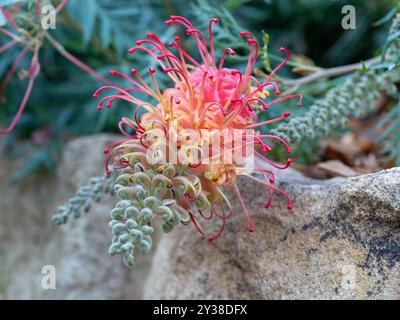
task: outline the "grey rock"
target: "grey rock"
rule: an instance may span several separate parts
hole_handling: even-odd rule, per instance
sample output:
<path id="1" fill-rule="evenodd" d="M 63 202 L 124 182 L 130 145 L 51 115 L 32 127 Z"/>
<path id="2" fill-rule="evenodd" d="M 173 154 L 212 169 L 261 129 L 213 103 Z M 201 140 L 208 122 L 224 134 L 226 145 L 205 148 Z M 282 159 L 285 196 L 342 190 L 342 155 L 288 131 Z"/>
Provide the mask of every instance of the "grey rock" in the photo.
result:
<path id="1" fill-rule="evenodd" d="M 255 233 L 249 233 L 241 210 L 229 221 L 222 237 L 210 244 L 206 239 L 200 239 L 194 231 L 186 227 L 177 228 L 172 234 L 163 237 L 158 245 L 149 277 L 145 286 L 144 297 L 148 299 L 365 299 L 400 299 L 400 167 L 382 172 L 345 179 L 339 178 L 321 181 L 306 178 L 293 171 L 289 171 L 279 177 L 279 184 L 294 199 L 294 210 L 288 211 L 282 198 L 276 197 L 270 209 L 264 209 L 265 191 L 249 180 L 240 180 L 240 187 L 255 224 Z M 237 199 L 231 194 L 231 200 L 235 208 L 240 208 Z"/>
<path id="2" fill-rule="evenodd" d="M 87 184 L 91 176 L 98 176 L 104 174 L 104 147 L 119 138 L 109 135 L 100 135 L 77 139 L 66 146 L 56 176 L 49 174 L 29 177 L 10 187 L 7 175 L 17 167 L 13 162 L 2 159 L 2 164 L 8 168 L 1 179 L 0 228 L 0 264 L 2 278 L 0 285 L 2 298 L 13 299 L 140 299 L 143 284 L 148 268 L 150 257 L 142 257 L 134 271 L 127 268 L 122 264 L 120 257 L 109 257 L 108 248 L 111 241 L 111 235 L 108 226 L 109 214 L 116 199 L 106 194 L 103 200 L 94 206 L 88 215 L 79 219 L 69 221 L 66 225 L 59 227 L 52 223 L 51 218 L 58 205 L 64 202 L 75 193 L 79 186 Z M 56 289 L 42 289 L 42 281 L 45 275 L 40 272 L 45 265 L 54 266 L 56 271 Z"/>

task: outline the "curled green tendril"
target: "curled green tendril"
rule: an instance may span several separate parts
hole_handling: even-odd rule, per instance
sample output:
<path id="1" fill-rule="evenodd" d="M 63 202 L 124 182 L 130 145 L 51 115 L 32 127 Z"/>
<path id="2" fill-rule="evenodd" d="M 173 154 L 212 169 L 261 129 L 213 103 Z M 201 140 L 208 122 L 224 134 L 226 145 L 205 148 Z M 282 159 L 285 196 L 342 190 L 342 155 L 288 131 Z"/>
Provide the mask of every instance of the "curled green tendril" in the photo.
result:
<path id="1" fill-rule="evenodd" d="M 165 164 L 154 168 L 146 169 L 134 160 L 140 158 L 138 154 L 131 153 L 126 157 L 133 166 L 120 172 L 115 181 L 115 191 L 120 200 L 111 212 L 111 221 L 109 225 L 113 234 L 112 243 L 109 248 L 109 253 L 113 255 L 122 254 L 124 263 L 129 267 L 133 267 L 135 263 L 134 254 L 137 249 L 142 255 L 150 252 L 152 245 L 151 236 L 154 230 L 151 225 L 157 217 L 162 223 L 161 228 L 164 233 L 169 233 L 180 223 L 186 224 L 190 222 L 190 214 L 176 202 L 175 196 L 185 196 L 192 197 L 199 194 L 201 189 L 199 180 L 195 178 L 189 178 L 177 175 L 177 171 L 172 164 Z M 201 195 L 192 203 L 199 211 L 205 209 L 209 203 L 205 195 Z"/>

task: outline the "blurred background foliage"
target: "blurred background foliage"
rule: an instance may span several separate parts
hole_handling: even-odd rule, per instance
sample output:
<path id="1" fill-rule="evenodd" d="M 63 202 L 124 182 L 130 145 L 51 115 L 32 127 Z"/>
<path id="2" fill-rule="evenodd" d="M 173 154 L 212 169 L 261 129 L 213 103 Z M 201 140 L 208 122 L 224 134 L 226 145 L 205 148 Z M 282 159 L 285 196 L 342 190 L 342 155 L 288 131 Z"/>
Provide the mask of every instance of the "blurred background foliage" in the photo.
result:
<path id="1" fill-rule="evenodd" d="M 291 65 L 329 67 L 359 62 L 377 55 L 386 42 L 391 19 L 398 8 L 398 1 L 392 0 L 253 0 L 226 0 L 222 1 L 184 0 L 69 0 L 67 7 L 57 16 L 57 29 L 49 31 L 66 49 L 101 74 L 107 76 L 109 69 L 128 72 L 132 66 L 146 74 L 147 67 L 154 64 L 146 55 L 130 55 L 126 52 L 138 40 L 146 37 L 148 31 L 162 36 L 162 40 L 172 39 L 172 32 L 165 27 L 164 21 L 171 15 L 178 14 L 189 18 L 204 31 L 211 17 L 221 17 L 221 24 L 216 27 L 216 46 L 220 53 L 227 46 L 234 48 L 239 54 L 227 62 L 237 66 L 247 58 L 247 47 L 237 34 L 241 31 L 248 30 L 254 33 L 260 41 L 268 35 L 268 57 L 259 60 L 259 68 L 265 71 L 269 63 L 274 66 L 283 60 L 278 50 L 282 45 L 295 55 Z M 132 116 L 132 106 L 121 104 L 110 109 L 98 111 L 96 101 L 91 98 L 92 93 L 102 85 L 100 81 L 81 70 L 61 56 L 53 47 L 46 45 L 41 50 L 40 59 L 42 70 L 36 82 L 31 98 L 19 123 L 11 134 L 0 137 L 0 146 L 2 153 L 12 157 L 19 156 L 27 157 L 25 165 L 13 177 L 17 179 L 42 168 L 54 169 L 63 144 L 70 139 L 82 135 L 104 132 L 117 132 L 117 120 L 124 116 Z M 14 76 L 5 94 L 5 103 L 0 104 L 0 123 L 2 128 L 11 122 L 27 83 Z M 309 106 L 329 89 L 344 81 L 345 76 L 330 80 L 324 79 L 299 88 L 304 95 L 303 105 L 301 109 L 288 105 L 294 117 L 304 114 Z M 342 6 L 352 4 L 357 11 L 357 29 L 344 31 L 341 26 Z M 299 144 L 297 151 L 300 162 L 308 164 L 315 160 L 316 141 Z M 15 47 L 0 55 L 0 80 L 4 76 L 21 48 Z M 297 77 L 286 67 L 279 75 L 286 78 Z M 389 111 L 397 117 L 400 104 Z M 29 0 L 21 10 L 26 10 L 33 1 Z M 5 37 L 0 35 L 0 43 L 4 43 Z M 275 115 L 270 113 L 261 116 L 268 117 Z M 185 48 L 191 50 L 190 41 Z M 331 134 L 342 134 L 340 130 Z M 276 114 L 281 115 L 282 109 Z"/>

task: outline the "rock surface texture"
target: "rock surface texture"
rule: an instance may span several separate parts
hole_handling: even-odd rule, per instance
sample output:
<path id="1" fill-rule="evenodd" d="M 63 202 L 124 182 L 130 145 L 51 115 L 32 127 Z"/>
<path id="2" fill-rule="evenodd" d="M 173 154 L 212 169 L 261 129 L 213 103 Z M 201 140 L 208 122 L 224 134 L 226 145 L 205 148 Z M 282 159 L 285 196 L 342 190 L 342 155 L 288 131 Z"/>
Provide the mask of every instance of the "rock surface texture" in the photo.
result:
<path id="1" fill-rule="evenodd" d="M 0 163 L 7 169 L 1 172 L 0 199 L 0 273 L 2 278 L 0 282 L 0 298 L 17 299 L 118 299 L 127 298 L 140 299 L 142 292 L 142 287 L 148 267 L 149 258 L 140 259 L 137 270 L 130 270 L 123 265 L 120 257 L 109 257 L 108 252 L 111 236 L 108 225 L 110 211 L 115 201 L 110 195 L 105 195 L 102 202 L 93 206 L 89 214 L 76 220 L 71 219 L 66 225 L 59 227 L 52 223 L 51 218 L 57 207 L 74 194 L 79 186 L 88 184 L 90 177 L 102 175 L 104 171 L 104 162 L 103 149 L 118 138 L 106 135 L 99 135 L 83 138 L 70 142 L 65 149 L 56 175 L 42 175 L 30 177 L 19 183 L 9 186 L 9 173 L 15 171 L 18 165 L 4 159 Z M 40 273 L 45 265 L 54 266 L 56 271 L 56 289 L 43 290 L 42 283 L 45 274 Z"/>
<path id="2" fill-rule="evenodd" d="M 59 228 L 50 221 L 56 206 L 71 197 L 79 186 L 88 183 L 90 177 L 103 173 L 103 147 L 119 138 L 106 135 L 99 135 L 77 139 L 69 143 L 65 150 L 56 175 L 47 174 L 30 177 L 19 183 L 9 184 L 9 174 L 17 169 L 20 164 L 1 158 L 0 186 L 0 298 L 17 299 L 134 299 L 142 298 L 155 299 L 213 298 L 232 299 L 400 299 L 400 168 L 351 178 L 319 181 L 306 178 L 294 170 L 287 170 L 279 179 L 280 185 L 294 199 L 294 209 L 288 212 L 285 201 L 276 195 L 271 209 L 263 209 L 267 191 L 247 179 L 240 180 L 240 188 L 255 222 L 255 232 L 248 233 L 244 216 L 235 197 L 231 197 L 237 212 L 227 225 L 223 235 L 213 243 L 199 237 L 191 226 L 179 226 L 171 233 L 162 237 L 153 255 L 139 257 L 137 266 L 132 270 L 123 266 L 120 257 L 110 257 L 107 252 L 111 237 L 107 225 L 110 210 L 116 200 L 106 195 L 100 204 L 95 205 L 87 216 Z M 42 268 L 47 264 L 56 268 L 56 290 L 42 288 Z"/>
<path id="3" fill-rule="evenodd" d="M 400 167 L 376 173 L 352 178 L 317 181 L 305 178 L 290 170 L 280 183 L 294 201 L 294 210 L 288 211 L 283 200 L 276 196 L 271 209 L 264 209 L 265 191 L 248 180 L 241 181 L 240 187 L 255 223 L 255 233 L 248 233 L 243 214 L 238 213 L 228 224 L 223 236 L 211 244 L 204 239 L 200 239 L 193 230 L 185 228 L 161 239 L 153 263 L 152 269 L 145 285 L 144 298 L 154 299 L 294 299 L 400 299 Z M 236 200 L 232 199 L 235 208 L 241 208 Z"/>

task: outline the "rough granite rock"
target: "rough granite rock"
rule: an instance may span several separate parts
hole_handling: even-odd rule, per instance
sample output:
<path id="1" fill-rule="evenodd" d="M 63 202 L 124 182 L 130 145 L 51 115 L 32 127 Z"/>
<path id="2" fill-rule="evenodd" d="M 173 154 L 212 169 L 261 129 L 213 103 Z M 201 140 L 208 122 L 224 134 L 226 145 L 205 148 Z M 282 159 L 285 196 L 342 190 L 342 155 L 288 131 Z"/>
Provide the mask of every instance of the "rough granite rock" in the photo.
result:
<path id="1" fill-rule="evenodd" d="M 95 205 L 87 216 L 59 228 L 51 222 L 51 217 L 57 205 L 65 201 L 74 194 L 79 185 L 86 184 L 91 176 L 103 172 L 103 147 L 118 138 L 108 135 L 98 135 L 78 139 L 69 143 L 66 147 L 56 175 L 42 174 L 24 179 L 23 183 L 9 183 L 9 175 L 21 165 L 17 162 L 1 158 L 0 188 L 0 298 L 17 299 L 88 299 L 183 298 L 300 299 L 381 298 L 400 299 L 400 168 L 383 171 L 379 173 L 345 179 L 339 178 L 321 181 L 306 178 L 294 170 L 288 170 L 279 178 L 280 184 L 294 200 L 294 210 L 286 211 L 286 204 L 277 194 L 270 210 L 263 209 L 265 190 L 246 179 L 239 184 L 255 223 L 255 232 L 250 234 L 235 197 L 231 197 L 237 211 L 221 238 L 211 244 L 199 237 L 191 226 L 180 226 L 171 233 L 162 237 L 157 247 L 153 261 L 151 256 L 141 256 L 134 270 L 126 268 L 119 257 L 109 257 L 107 250 L 111 237 L 107 225 L 110 209 L 116 200 L 107 195 L 100 204 Z M 41 270 L 44 265 L 55 265 L 57 290 L 44 290 L 41 286 L 42 277 Z"/>
<path id="2" fill-rule="evenodd" d="M 361 299 L 400 299 L 400 167 L 382 172 L 344 179 L 340 178 L 322 181 L 312 180 L 290 172 L 280 178 L 280 184 L 294 200 L 294 209 L 288 212 L 285 202 L 277 196 L 271 209 L 264 209 L 265 189 L 256 187 L 249 179 L 240 182 L 240 187 L 255 223 L 255 233 L 248 233 L 241 209 L 228 224 L 222 237 L 211 244 L 188 228 L 178 228 L 171 234 L 162 238 L 157 249 L 150 274 L 145 285 L 144 298 L 151 299 Z M 240 208 L 235 198 L 231 196 L 235 208 Z"/>

